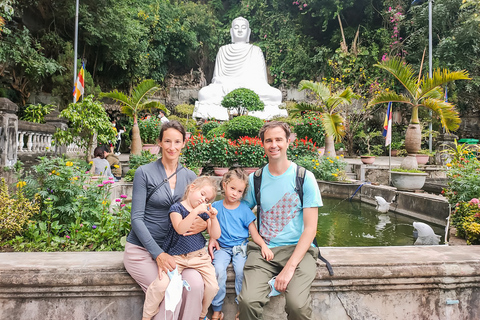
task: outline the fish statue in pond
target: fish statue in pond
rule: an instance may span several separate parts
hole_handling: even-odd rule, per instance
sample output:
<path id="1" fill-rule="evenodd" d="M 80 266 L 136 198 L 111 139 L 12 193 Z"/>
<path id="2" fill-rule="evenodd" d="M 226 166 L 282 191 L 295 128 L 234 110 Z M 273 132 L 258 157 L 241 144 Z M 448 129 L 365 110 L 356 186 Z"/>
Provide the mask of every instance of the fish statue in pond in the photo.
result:
<path id="1" fill-rule="evenodd" d="M 384 198 L 379 196 L 376 196 L 374 197 L 377 204 L 376 209 L 378 211 L 382 213 L 385 213 L 389 211 L 389 209 L 391 202 L 387 202 Z"/>
<path id="2" fill-rule="evenodd" d="M 428 225 L 424 223 L 420 222 L 413 222 L 413 226 L 416 231 L 417 229 L 418 235 L 417 239 L 414 244 L 417 245 L 439 245 L 440 240 L 440 236 L 435 234 L 432 228 Z"/>

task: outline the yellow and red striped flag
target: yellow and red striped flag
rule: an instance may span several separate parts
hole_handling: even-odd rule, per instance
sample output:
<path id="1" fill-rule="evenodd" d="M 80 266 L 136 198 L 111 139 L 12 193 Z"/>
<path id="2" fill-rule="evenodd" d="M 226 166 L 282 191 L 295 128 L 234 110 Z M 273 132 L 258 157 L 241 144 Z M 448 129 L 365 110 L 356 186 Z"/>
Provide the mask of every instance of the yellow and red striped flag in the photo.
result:
<path id="1" fill-rule="evenodd" d="M 80 96 L 83 96 L 84 92 L 84 63 L 82 63 L 82 66 L 79 72 L 76 83 L 75 83 L 73 91 L 73 95 L 75 99 L 75 103 L 76 102 L 79 100 Z"/>

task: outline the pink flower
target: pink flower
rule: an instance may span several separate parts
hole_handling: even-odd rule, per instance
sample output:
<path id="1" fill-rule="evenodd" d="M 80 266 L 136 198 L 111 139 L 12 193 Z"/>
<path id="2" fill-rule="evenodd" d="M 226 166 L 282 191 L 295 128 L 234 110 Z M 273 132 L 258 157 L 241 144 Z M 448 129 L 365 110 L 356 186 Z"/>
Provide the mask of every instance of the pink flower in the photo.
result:
<path id="1" fill-rule="evenodd" d="M 67 237 L 65 238 L 70 239 L 70 236 L 68 235 L 65 236 Z"/>
<path id="2" fill-rule="evenodd" d="M 83 224 L 80 224 L 80 227 L 83 227 Z"/>
<path id="3" fill-rule="evenodd" d="M 264 38 L 267 38 L 267 35 L 265 33 Z"/>
<path id="4" fill-rule="evenodd" d="M 127 195 L 123 194 L 119 196 L 121 197 L 119 198 L 125 198 L 123 199 L 127 198 Z"/>
<path id="5" fill-rule="evenodd" d="M 103 187 L 105 185 L 103 184 L 98 184 L 97 187 Z"/>
<path id="6" fill-rule="evenodd" d="M 122 200 L 118 198 L 114 200 L 117 202 L 121 202 Z"/>
<path id="7" fill-rule="evenodd" d="M 470 200 L 470 203 L 473 204 L 479 204 L 480 203 L 479 199 L 475 198 L 474 198 Z"/>
<path id="8" fill-rule="evenodd" d="M 120 206 L 122 209 L 125 205 L 126 204 L 121 204 Z"/>
<path id="9" fill-rule="evenodd" d="M 107 178 L 110 180 L 111 180 L 115 179 L 112 177 Z"/>
<path id="10" fill-rule="evenodd" d="M 307 4 L 305 2 L 304 7 L 307 7 Z"/>

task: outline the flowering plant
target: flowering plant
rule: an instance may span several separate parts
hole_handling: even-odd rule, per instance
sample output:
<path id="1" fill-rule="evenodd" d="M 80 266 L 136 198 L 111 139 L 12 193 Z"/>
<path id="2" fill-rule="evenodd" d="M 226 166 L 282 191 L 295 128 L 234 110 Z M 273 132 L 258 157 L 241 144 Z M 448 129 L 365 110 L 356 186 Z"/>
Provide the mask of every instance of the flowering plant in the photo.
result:
<path id="1" fill-rule="evenodd" d="M 182 152 L 182 161 L 187 168 L 191 169 L 203 167 L 207 163 L 209 159 L 209 141 L 202 135 L 200 134 L 195 136 L 191 136 L 186 142 L 185 147 Z"/>
<path id="2" fill-rule="evenodd" d="M 234 163 L 235 159 L 235 147 L 233 143 L 228 139 L 223 136 L 215 137 L 208 142 L 208 149 L 210 164 L 216 167 L 230 167 Z"/>
<path id="3" fill-rule="evenodd" d="M 315 158 L 319 156 L 317 144 L 313 142 L 311 138 L 306 137 L 301 139 L 297 139 L 290 144 L 287 151 L 288 158 L 293 160 L 300 159 L 304 157 L 311 157 Z"/>
<path id="4" fill-rule="evenodd" d="M 302 117 L 300 122 L 294 125 L 294 131 L 298 137 L 303 137 L 311 139 L 314 144 L 315 142 L 317 146 L 323 146 L 325 143 L 325 133 L 322 121 L 322 115 L 317 112 L 306 112 Z"/>
<path id="5" fill-rule="evenodd" d="M 303 166 L 314 174 L 316 179 L 327 181 L 336 181 L 345 180 L 346 178 L 345 168 L 347 164 L 340 155 L 334 158 L 323 156 L 319 158 L 317 157 L 306 156 L 294 161 L 299 165 Z"/>
<path id="6" fill-rule="evenodd" d="M 480 161 L 474 158 L 469 159 L 466 154 L 459 154 L 458 156 L 453 158 L 452 162 L 447 164 L 448 171 L 447 172 L 447 176 L 449 179 L 448 186 L 441 192 L 448 200 L 451 205 L 459 202 L 466 201 L 473 198 L 480 198 Z"/>
<path id="7" fill-rule="evenodd" d="M 143 119 L 139 121 L 138 126 L 140 131 L 140 135 L 141 139 L 144 144 L 156 144 L 162 124 L 160 119 L 156 117 L 152 117 L 144 119 Z"/>
<path id="8" fill-rule="evenodd" d="M 260 167 L 264 165 L 267 161 L 262 142 L 259 138 L 246 137 L 242 137 L 235 141 L 235 152 L 238 164 L 243 167 Z"/>
<path id="9" fill-rule="evenodd" d="M 452 225 L 456 227 L 456 235 L 460 237 L 466 238 L 468 244 L 480 244 L 480 202 L 478 198 L 473 198 L 467 202 L 460 202 L 456 204 L 454 212 L 452 214 L 451 219 Z"/>

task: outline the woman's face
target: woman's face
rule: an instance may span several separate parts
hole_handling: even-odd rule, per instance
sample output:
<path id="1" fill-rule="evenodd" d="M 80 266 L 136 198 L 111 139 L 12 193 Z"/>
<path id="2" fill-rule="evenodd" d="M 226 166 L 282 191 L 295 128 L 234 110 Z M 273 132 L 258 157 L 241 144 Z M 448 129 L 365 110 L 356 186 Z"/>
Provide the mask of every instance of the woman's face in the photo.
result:
<path id="1" fill-rule="evenodd" d="M 169 128 L 163 132 L 163 136 L 161 141 L 159 142 L 162 152 L 162 157 L 167 160 L 173 160 L 178 161 L 181 151 L 185 144 L 182 133 L 177 130 L 173 128 Z"/>

